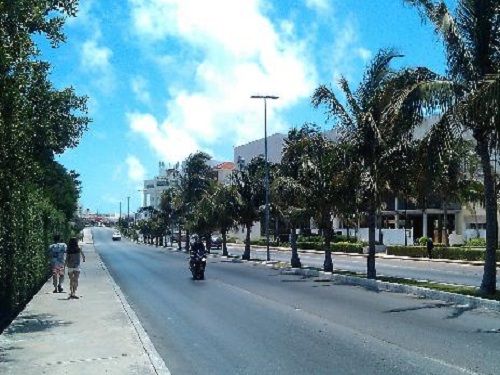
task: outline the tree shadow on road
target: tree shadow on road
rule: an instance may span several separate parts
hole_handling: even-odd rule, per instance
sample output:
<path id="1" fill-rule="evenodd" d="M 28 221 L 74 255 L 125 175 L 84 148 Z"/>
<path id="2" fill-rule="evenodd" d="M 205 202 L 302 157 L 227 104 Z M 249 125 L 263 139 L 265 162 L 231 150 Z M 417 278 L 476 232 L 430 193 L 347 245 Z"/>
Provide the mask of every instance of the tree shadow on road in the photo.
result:
<path id="1" fill-rule="evenodd" d="M 457 306 L 454 306 L 454 310 L 448 317 L 447 315 L 447 319 L 454 319 L 459 317 L 464 313 L 471 310 L 475 309 L 475 307 L 471 305 L 467 305 L 459 306 L 455 305 Z"/>
<path id="2" fill-rule="evenodd" d="M 438 302 L 434 303 L 425 303 L 421 305 L 417 306 L 412 306 L 400 308 L 397 308 L 385 311 L 385 313 L 394 313 L 412 311 L 426 309 L 443 308 L 452 306 L 454 304 L 447 302 Z"/>

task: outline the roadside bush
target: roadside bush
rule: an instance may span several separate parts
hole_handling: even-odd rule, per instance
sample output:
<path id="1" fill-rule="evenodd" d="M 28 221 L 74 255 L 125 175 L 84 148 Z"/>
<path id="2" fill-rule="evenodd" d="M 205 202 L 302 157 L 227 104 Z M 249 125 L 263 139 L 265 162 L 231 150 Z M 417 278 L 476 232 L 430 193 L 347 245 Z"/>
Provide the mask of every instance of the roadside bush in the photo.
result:
<path id="1" fill-rule="evenodd" d="M 319 243 L 323 242 L 323 237 L 318 235 L 305 236 L 299 235 L 297 241 L 300 242 L 315 242 L 315 243 L 319 242 Z"/>
<path id="2" fill-rule="evenodd" d="M 435 247 L 432 252 L 434 258 L 455 260 L 478 261 L 484 261 L 485 250 L 479 249 L 473 249 L 461 247 Z M 387 249 L 387 255 L 406 256 L 420 258 L 427 257 L 427 252 L 426 247 L 420 246 L 389 246 Z M 498 263 L 500 260 L 500 251 L 497 251 L 496 258 Z"/>
<path id="3" fill-rule="evenodd" d="M 478 247 L 486 247 L 486 239 L 484 238 L 470 238 L 465 244 L 465 246 Z"/>
<path id="4" fill-rule="evenodd" d="M 358 241 L 356 237 L 352 236 L 340 235 L 336 235 L 335 237 L 334 235 L 333 242 L 336 243 L 358 243 Z"/>
<path id="5" fill-rule="evenodd" d="M 423 236 L 418 239 L 418 244 L 421 246 L 426 246 L 427 242 L 429 238 L 425 236 Z"/>
<path id="6" fill-rule="evenodd" d="M 331 245 L 332 251 L 336 252 L 353 253 L 358 254 L 362 254 L 363 250 L 362 244 L 360 243 L 343 242 L 339 242 Z"/>
<path id="7" fill-rule="evenodd" d="M 63 214 L 54 208 L 43 196 L 39 191 L 21 186 L 10 193 L 9 202 L 2 202 L 2 210 L 0 210 L 0 285 L 0 318 L 6 319 L 19 311 L 39 289 L 48 278 L 49 273 L 47 248 L 54 233 L 59 233 L 66 242 L 73 233 Z"/>

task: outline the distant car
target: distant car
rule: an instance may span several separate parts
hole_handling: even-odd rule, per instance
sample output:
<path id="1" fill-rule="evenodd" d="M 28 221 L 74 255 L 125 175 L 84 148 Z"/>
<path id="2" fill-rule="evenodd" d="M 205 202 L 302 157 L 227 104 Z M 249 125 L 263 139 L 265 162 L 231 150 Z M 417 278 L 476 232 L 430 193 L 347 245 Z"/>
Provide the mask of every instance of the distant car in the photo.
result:
<path id="1" fill-rule="evenodd" d="M 213 248 L 220 249 L 222 246 L 222 237 L 219 235 L 212 235 L 211 240 L 211 245 Z"/>
<path id="2" fill-rule="evenodd" d="M 114 232 L 112 236 L 112 240 L 115 241 L 120 241 L 121 239 L 121 234 L 118 232 Z"/>

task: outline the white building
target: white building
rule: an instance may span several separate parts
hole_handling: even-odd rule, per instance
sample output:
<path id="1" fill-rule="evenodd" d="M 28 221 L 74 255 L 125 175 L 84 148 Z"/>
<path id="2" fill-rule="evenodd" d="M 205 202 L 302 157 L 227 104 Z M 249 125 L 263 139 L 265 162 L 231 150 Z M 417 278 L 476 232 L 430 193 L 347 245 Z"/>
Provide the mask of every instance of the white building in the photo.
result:
<path id="1" fill-rule="evenodd" d="M 144 180 L 143 197 L 143 207 L 151 206 L 156 209 L 160 209 L 161 198 L 164 192 L 170 188 L 175 187 L 179 183 L 180 175 L 178 165 L 166 167 L 164 162 L 159 162 L 159 171 L 158 175 L 152 179 Z"/>
<path id="2" fill-rule="evenodd" d="M 152 179 L 144 180 L 143 197 L 143 207 L 151 206 L 156 209 L 160 209 L 161 198 L 164 192 L 169 189 L 178 186 L 182 174 L 182 170 L 179 166 L 179 164 L 172 166 L 166 167 L 164 162 L 159 162 L 159 166 L 158 175 Z M 207 163 L 213 169 L 213 178 L 222 183 L 229 183 L 231 174 L 235 167 L 234 163 L 230 162 L 223 162 L 211 160 Z"/>

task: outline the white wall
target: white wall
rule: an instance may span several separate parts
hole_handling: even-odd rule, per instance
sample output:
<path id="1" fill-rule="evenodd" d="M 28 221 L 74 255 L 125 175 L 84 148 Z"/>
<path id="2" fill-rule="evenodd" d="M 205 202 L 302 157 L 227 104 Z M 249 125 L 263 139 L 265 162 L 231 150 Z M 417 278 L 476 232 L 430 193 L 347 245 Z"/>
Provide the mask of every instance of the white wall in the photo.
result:
<path id="1" fill-rule="evenodd" d="M 383 239 L 384 245 L 405 245 L 405 229 L 382 229 Z M 368 242 L 368 228 L 359 228 L 357 235 L 358 240 Z M 414 242 L 413 237 L 413 230 L 408 228 L 407 233 L 407 245 L 413 245 Z M 375 235 L 376 242 L 378 238 L 379 231 L 377 227 Z M 355 231 L 351 230 L 351 234 Z"/>
<path id="2" fill-rule="evenodd" d="M 235 237 L 242 241 L 246 240 L 246 229 L 243 225 L 237 228 L 239 229 L 229 231 L 227 235 L 229 237 Z M 257 240 L 261 238 L 260 233 L 260 222 L 255 222 L 252 227 L 250 235 L 250 239 L 253 240 Z"/>

